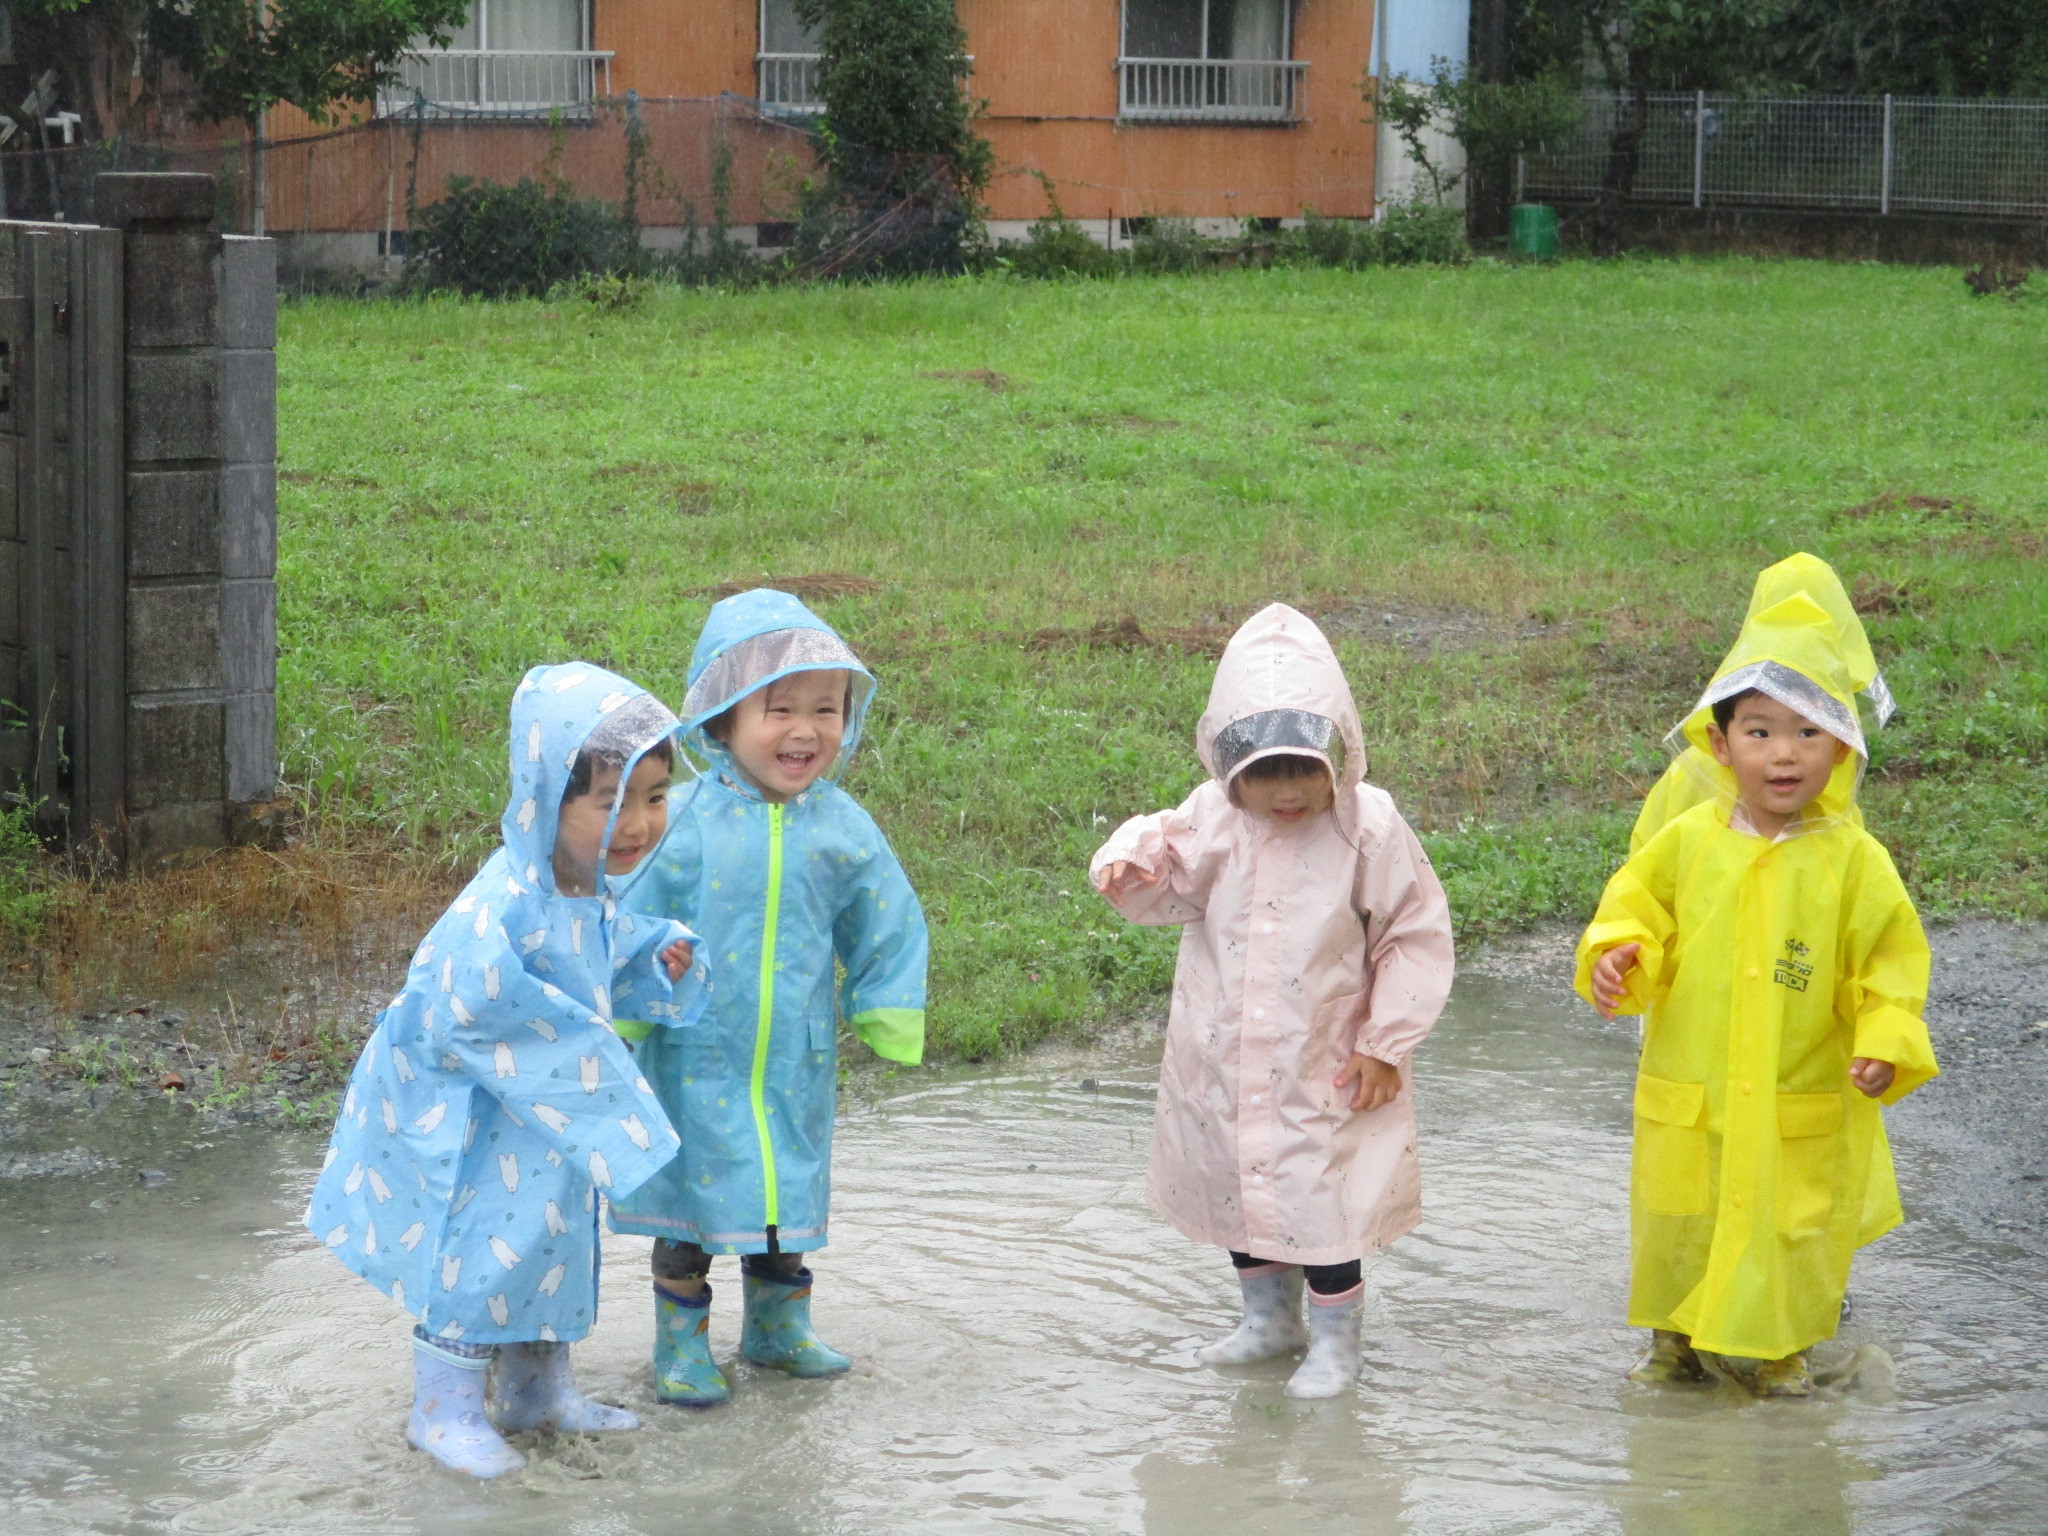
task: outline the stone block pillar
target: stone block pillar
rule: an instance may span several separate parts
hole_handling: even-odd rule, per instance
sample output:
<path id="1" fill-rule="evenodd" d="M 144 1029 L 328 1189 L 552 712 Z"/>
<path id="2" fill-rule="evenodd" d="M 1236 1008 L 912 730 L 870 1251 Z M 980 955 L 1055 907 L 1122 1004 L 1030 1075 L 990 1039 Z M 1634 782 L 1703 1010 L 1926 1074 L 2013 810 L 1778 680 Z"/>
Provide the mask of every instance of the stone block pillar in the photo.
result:
<path id="1" fill-rule="evenodd" d="M 144 866 L 189 849 L 220 846 L 244 833 L 271 800 L 276 782 L 275 667 L 275 250 L 273 242 L 214 232 L 214 179 L 196 174 L 106 173 L 96 181 L 97 219 L 123 232 L 125 253 L 126 687 L 126 801 L 128 857 Z"/>

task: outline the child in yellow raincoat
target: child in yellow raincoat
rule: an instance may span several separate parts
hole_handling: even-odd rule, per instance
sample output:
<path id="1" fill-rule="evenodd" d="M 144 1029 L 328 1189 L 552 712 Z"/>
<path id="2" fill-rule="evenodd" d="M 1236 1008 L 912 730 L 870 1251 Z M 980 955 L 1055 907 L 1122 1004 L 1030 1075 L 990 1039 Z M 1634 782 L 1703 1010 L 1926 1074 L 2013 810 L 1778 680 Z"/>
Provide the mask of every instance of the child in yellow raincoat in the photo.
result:
<path id="1" fill-rule="evenodd" d="M 1655 1330 L 1637 1380 L 1702 1380 L 1699 1350 L 1756 1360 L 1759 1393 L 1797 1397 L 1813 1390 L 1805 1351 L 1836 1332 L 1853 1252 L 1903 1220 L 1879 1103 L 1894 1103 L 1938 1072 L 1922 1014 L 1931 957 L 1915 910 L 1887 854 L 1853 812 L 1865 741 L 1855 708 L 1856 681 L 1839 626 L 1822 603 L 1800 590 L 1753 614 L 1682 730 L 1703 771 L 1706 797 L 1665 824 L 1614 874 L 1578 950 L 1578 990 L 1602 1012 L 1648 1015 L 1635 1095 L 1630 1323 Z"/>
<path id="2" fill-rule="evenodd" d="M 1850 684 L 1868 705 L 1870 715 L 1881 729 L 1894 711 L 1894 700 L 1877 665 L 1853 602 L 1834 570 L 1820 558 L 1802 551 L 1765 569 L 1756 579 L 1746 616 L 1750 619 L 1788 597 L 1803 592 L 1827 613 L 1847 666 Z M 1714 794 L 1714 759 L 1705 746 L 1686 744 L 1647 795 L 1631 834 L 1629 850 L 1633 856 L 1671 820 Z M 1861 815 L 1852 803 L 1843 814 L 1860 824 Z"/>

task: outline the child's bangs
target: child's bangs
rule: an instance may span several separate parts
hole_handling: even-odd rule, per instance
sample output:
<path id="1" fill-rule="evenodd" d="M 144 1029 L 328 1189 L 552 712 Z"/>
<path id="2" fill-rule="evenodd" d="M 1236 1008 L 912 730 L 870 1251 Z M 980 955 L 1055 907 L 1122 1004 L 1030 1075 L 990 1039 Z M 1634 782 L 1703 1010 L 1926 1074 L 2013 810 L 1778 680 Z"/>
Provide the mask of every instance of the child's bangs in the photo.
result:
<path id="1" fill-rule="evenodd" d="M 843 670 L 849 673 L 852 713 L 858 712 L 874 689 L 874 681 L 853 651 L 836 636 L 819 629 L 795 628 L 772 631 L 740 642 L 716 657 L 688 692 L 683 705 L 684 718 L 697 726 L 730 708 L 739 698 L 790 672 L 810 670 Z"/>

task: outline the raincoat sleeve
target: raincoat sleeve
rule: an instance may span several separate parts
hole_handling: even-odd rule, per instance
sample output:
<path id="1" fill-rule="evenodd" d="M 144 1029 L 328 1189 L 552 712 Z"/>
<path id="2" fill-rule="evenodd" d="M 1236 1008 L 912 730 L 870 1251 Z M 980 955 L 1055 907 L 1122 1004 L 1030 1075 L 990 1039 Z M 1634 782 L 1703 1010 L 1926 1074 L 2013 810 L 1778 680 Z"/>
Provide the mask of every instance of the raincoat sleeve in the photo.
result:
<path id="1" fill-rule="evenodd" d="M 1436 1022 L 1448 997 L 1454 973 L 1452 921 L 1447 898 L 1422 847 L 1407 824 L 1389 805 L 1380 814 L 1386 822 L 1372 856 L 1360 859 L 1352 900 L 1368 927 L 1369 1010 L 1360 1027 L 1354 1050 L 1395 1066 L 1403 1065 Z"/>
<path id="2" fill-rule="evenodd" d="M 620 916 L 614 930 L 613 1028 L 623 1038 L 636 1045 L 657 1027 L 680 1028 L 697 1024 L 706 1009 L 710 994 L 710 974 L 701 939 L 682 923 L 669 919 L 627 913 Z M 679 982 L 671 983 L 661 952 L 678 940 L 692 946 L 693 962 Z"/>
<path id="3" fill-rule="evenodd" d="M 1853 1023 L 1852 1055 L 1889 1062 L 1895 1069 L 1894 1081 L 1879 1102 L 1892 1105 L 1939 1073 L 1923 1013 L 1929 980 L 1931 954 L 1918 915 L 1886 851 L 1873 839 L 1866 838 L 1846 883 L 1843 973 L 1837 1000 L 1838 1016 Z"/>
<path id="4" fill-rule="evenodd" d="M 476 943 L 444 958 L 430 1023 L 430 1043 L 451 1070 L 460 1070 L 496 1099 L 514 1123 L 552 1144 L 552 1153 L 587 1173 L 593 1185 L 613 1198 L 625 1198 L 671 1159 L 680 1140 L 610 1023 L 591 1006 L 525 970 L 501 924 Z"/>
<path id="5" fill-rule="evenodd" d="M 1125 862 L 1160 878 L 1157 883 L 1106 898 L 1126 920 L 1145 926 L 1172 926 L 1201 920 L 1228 849 L 1228 840 L 1214 824 L 1216 807 L 1207 802 L 1213 800 L 1228 805 L 1221 789 L 1212 783 L 1201 786 L 1178 808 L 1126 820 L 1090 860 L 1091 884 L 1113 863 Z"/>
<path id="6" fill-rule="evenodd" d="M 834 948 L 845 973 L 838 991 L 838 1009 L 852 1032 L 880 1057 L 910 1065 L 922 1061 L 924 1043 L 928 934 L 922 908 L 897 857 L 876 827 L 872 853 L 860 864 L 834 924 Z"/>
<path id="7" fill-rule="evenodd" d="M 1630 942 L 1642 946 L 1627 976 L 1619 1014 L 1642 1015 L 1668 991 L 1676 966 L 1669 944 L 1675 932 L 1676 878 L 1680 852 L 1680 827 L 1672 823 L 1628 859 L 1608 881 L 1595 915 L 1578 944 L 1575 989 L 1589 1003 L 1594 1002 L 1591 978 L 1593 967 L 1607 950 Z"/>

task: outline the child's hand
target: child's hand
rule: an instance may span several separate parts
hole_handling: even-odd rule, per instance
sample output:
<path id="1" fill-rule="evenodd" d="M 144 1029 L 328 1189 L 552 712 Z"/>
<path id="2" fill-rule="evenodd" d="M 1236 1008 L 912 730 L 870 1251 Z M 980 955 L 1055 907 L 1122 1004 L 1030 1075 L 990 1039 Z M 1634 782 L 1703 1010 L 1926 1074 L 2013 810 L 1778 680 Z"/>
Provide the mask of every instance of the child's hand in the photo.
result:
<path id="1" fill-rule="evenodd" d="M 1639 943 L 1632 942 L 1619 945 L 1603 953 L 1594 965 L 1591 978 L 1596 1008 L 1603 1018 L 1611 1019 L 1615 1017 L 1626 990 L 1626 978 L 1641 948 Z"/>
<path id="2" fill-rule="evenodd" d="M 678 940 L 660 952 L 659 958 L 666 967 L 671 985 L 678 984 L 693 963 L 693 949 L 688 941 Z"/>
<path id="3" fill-rule="evenodd" d="M 1113 899 L 1128 894 L 1137 887 L 1157 885 L 1160 877 L 1129 861 L 1114 861 L 1101 872 L 1095 882 L 1098 890 L 1104 895 Z"/>
<path id="4" fill-rule="evenodd" d="M 1858 1057 L 1853 1059 L 1850 1068 L 1850 1076 L 1857 1089 L 1867 1097 L 1878 1098 L 1890 1088 L 1895 1078 L 1895 1068 L 1892 1063 L 1872 1058 Z"/>
<path id="5" fill-rule="evenodd" d="M 1357 1112 L 1373 1110 L 1392 1102 L 1401 1092 L 1401 1084 L 1398 1070 L 1388 1062 L 1355 1052 L 1334 1079 L 1335 1086 L 1341 1090 L 1355 1079 L 1356 1087 L 1350 1098 L 1350 1107 Z"/>

